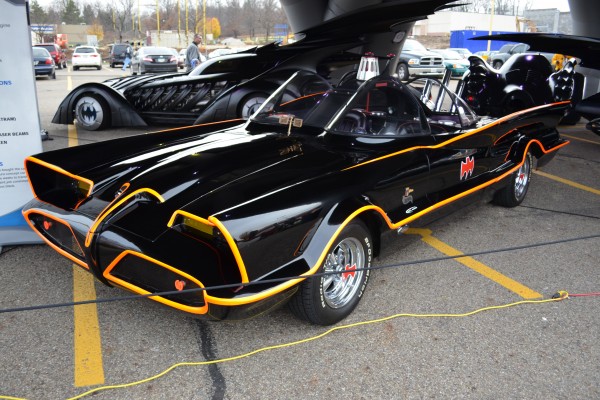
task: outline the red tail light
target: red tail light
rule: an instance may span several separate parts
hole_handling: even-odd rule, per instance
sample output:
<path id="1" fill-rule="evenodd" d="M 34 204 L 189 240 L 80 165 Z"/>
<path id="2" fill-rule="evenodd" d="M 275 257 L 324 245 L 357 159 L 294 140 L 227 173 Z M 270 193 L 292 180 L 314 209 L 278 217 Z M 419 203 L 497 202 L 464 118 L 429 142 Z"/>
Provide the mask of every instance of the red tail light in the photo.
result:
<path id="1" fill-rule="evenodd" d="M 74 59 L 75 57 L 79 57 L 79 55 L 77 54 L 73 54 Z"/>
<path id="2" fill-rule="evenodd" d="M 147 56 L 143 58 L 143 61 L 151 62 L 155 62 L 154 61 L 151 57 Z"/>
<path id="3" fill-rule="evenodd" d="M 98 54 L 93 54 L 90 56 L 94 57 L 98 57 Z"/>
<path id="4" fill-rule="evenodd" d="M 172 56 L 169 61 L 172 62 L 176 62 L 178 61 L 176 56 Z"/>
<path id="5" fill-rule="evenodd" d="M 45 64 L 52 64 L 53 62 L 51 58 L 47 58 L 45 61 Z"/>

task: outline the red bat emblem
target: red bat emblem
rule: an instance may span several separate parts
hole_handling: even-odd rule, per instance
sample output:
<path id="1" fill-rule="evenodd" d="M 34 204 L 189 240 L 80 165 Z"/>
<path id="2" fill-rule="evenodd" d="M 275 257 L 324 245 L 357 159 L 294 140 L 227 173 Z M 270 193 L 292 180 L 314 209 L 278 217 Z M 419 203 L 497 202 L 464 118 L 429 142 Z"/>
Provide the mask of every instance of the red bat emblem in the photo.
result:
<path id="1" fill-rule="evenodd" d="M 472 175 L 475 165 L 473 156 L 472 156 L 465 158 L 465 161 L 461 161 L 460 178 L 460 180 L 466 179 Z"/>
<path id="2" fill-rule="evenodd" d="M 355 277 L 356 264 L 355 264 L 351 266 L 350 265 L 346 265 L 345 268 L 346 271 L 351 271 L 342 273 L 342 277 L 344 280 L 348 278 L 350 276 Z"/>

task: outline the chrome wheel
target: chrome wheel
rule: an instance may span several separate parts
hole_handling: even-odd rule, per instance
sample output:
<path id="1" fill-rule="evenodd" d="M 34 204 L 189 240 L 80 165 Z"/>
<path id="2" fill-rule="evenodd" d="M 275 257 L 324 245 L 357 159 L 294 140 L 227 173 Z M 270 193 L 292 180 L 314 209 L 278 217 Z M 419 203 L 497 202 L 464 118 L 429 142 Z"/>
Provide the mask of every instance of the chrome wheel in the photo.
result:
<path id="1" fill-rule="evenodd" d="M 290 300 L 289 307 L 296 316 L 315 324 L 324 325 L 331 325 L 347 317 L 356 307 L 363 295 L 368 282 L 373 254 L 371 234 L 366 225 L 361 221 L 356 220 L 345 226 L 333 246 L 329 249 L 320 267 L 316 272 L 317 276 L 310 277 L 298 286 L 298 290 Z"/>
<path id="2" fill-rule="evenodd" d="M 365 260 L 364 250 L 362 244 L 355 238 L 346 238 L 339 243 L 327 257 L 324 266 L 323 271 L 326 275 L 321 278 L 321 285 L 325 302 L 332 308 L 339 308 L 344 306 L 352 300 L 360 288 L 364 272 Z"/>
<path id="3" fill-rule="evenodd" d="M 531 172 L 530 157 L 526 156 L 525 160 L 521 166 L 518 170 L 516 174 L 514 188 L 514 192 L 515 198 L 519 199 L 523 198 L 527 190 L 529 183 L 530 176 Z"/>
<path id="4" fill-rule="evenodd" d="M 107 125 L 108 111 L 108 107 L 106 106 L 104 101 L 97 96 L 90 94 L 85 94 L 78 99 L 75 106 L 74 114 L 79 126 L 86 130 L 92 131 L 102 129 Z"/>

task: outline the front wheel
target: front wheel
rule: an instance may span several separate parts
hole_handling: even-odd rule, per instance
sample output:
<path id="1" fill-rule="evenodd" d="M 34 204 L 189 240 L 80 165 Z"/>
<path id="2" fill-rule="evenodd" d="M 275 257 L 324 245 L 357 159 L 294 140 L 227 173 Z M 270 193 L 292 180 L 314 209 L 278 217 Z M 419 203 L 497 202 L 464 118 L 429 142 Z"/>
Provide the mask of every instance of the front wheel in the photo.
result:
<path id="1" fill-rule="evenodd" d="M 320 276 L 310 277 L 300 284 L 299 288 L 290 301 L 289 306 L 291 310 L 297 317 L 319 325 L 330 325 L 336 323 L 345 318 L 351 313 L 360 301 L 368 282 L 373 254 L 372 241 L 369 231 L 362 222 L 356 221 L 345 227 L 335 241 L 317 272 Z"/>
<path id="2" fill-rule="evenodd" d="M 409 72 L 408 67 L 406 64 L 402 63 L 398 64 L 397 73 L 399 80 L 403 81 L 407 81 L 409 78 Z"/>
<path id="3" fill-rule="evenodd" d="M 110 108 L 104 99 L 99 95 L 92 93 L 86 93 L 79 97 L 75 105 L 74 116 L 79 126 L 84 129 L 90 131 L 101 130 L 107 127 L 110 123 Z"/>
<path id="4" fill-rule="evenodd" d="M 533 162 L 533 158 L 531 154 L 527 153 L 521 166 L 516 171 L 512 173 L 509 179 L 508 185 L 496 192 L 494 198 L 494 202 L 499 205 L 506 207 L 515 207 L 522 203 L 529 187 Z"/>

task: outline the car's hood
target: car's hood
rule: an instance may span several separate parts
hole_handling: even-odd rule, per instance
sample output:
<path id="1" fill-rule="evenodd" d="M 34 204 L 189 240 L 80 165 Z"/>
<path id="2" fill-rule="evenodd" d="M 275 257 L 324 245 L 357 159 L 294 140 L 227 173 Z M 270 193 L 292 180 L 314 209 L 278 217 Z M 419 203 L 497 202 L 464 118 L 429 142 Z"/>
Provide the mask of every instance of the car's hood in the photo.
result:
<path id="1" fill-rule="evenodd" d="M 498 40 L 519 42 L 528 44 L 530 46 L 529 50 L 533 51 L 551 53 L 558 53 L 579 58 L 582 66 L 596 69 L 600 69 L 600 39 L 588 37 L 571 35 L 546 33 L 510 33 L 476 37 L 469 40 Z"/>
<path id="2" fill-rule="evenodd" d="M 238 129 L 206 135 L 192 140 L 184 140 L 168 146 L 155 146 L 141 150 L 134 155 L 90 169 L 81 175 L 97 183 L 94 195 L 107 201 L 112 200 L 123 185 L 129 185 L 128 192 L 147 188 L 159 194 L 163 198 L 169 213 L 177 209 L 190 208 L 189 212 L 200 212 L 205 217 L 289 186 L 339 170 L 350 165 L 351 161 L 341 153 L 327 150 L 317 138 L 305 136 L 290 137 L 280 133 L 267 133 L 252 135 Z M 84 205 L 79 211 L 86 213 Z"/>

